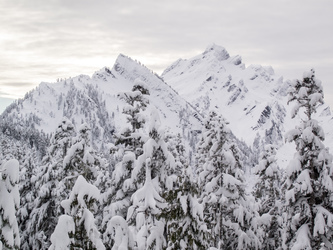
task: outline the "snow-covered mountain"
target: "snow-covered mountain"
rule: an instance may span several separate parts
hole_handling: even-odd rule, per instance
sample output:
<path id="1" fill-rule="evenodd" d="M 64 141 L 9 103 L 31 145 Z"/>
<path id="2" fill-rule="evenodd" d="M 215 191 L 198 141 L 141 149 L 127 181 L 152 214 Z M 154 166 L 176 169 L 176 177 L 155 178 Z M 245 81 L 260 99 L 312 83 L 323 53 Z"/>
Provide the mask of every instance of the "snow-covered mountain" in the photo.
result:
<path id="1" fill-rule="evenodd" d="M 116 96 L 121 92 L 131 91 L 135 80 L 139 79 L 145 83 L 150 89 L 150 104 L 158 110 L 163 125 L 175 133 L 179 133 L 186 137 L 192 136 L 191 130 L 200 130 L 202 116 L 193 108 L 158 76 L 144 66 L 128 57 L 120 54 L 117 59 L 112 69 L 104 68 L 94 73 L 92 77 L 82 75 L 72 78 L 59 81 L 55 83 L 41 83 L 38 87 L 26 94 L 24 98 L 19 100 L 7 108 L 1 116 L 1 122 L 2 130 L 8 134 L 13 134 L 18 130 L 22 133 L 32 130 L 41 131 L 46 134 L 53 133 L 63 117 L 65 116 L 71 120 L 74 125 L 78 126 L 85 122 L 91 127 L 93 143 L 97 147 L 102 147 L 113 140 L 112 133 L 121 131 L 126 126 L 126 117 L 122 112 L 125 103 Z M 146 113 L 148 118 L 150 114 L 148 109 Z"/>
<path id="2" fill-rule="evenodd" d="M 230 57 L 227 51 L 222 47 L 211 45 L 201 54 L 188 60 L 178 60 L 164 71 L 162 75 L 166 82 L 172 86 L 177 92 L 198 109 L 201 113 L 205 114 L 210 110 L 214 109 L 221 113 L 230 122 L 232 130 L 239 138 L 244 139 L 249 145 L 253 142 L 257 133 L 263 136 L 262 130 L 273 130 L 277 137 L 282 137 L 280 129 L 286 115 L 286 111 L 283 104 L 281 104 L 287 86 L 283 83 L 283 79 L 274 75 L 272 67 L 252 66 L 245 68 L 240 56 Z"/>
<path id="3" fill-rule="evenodd" d="M 94 73 L 91 77 L 84 75 L 62 80 L 55 83 L 42 83 L 23 98 L 8 107 L 1 116 L 1 128 L 4 133 L 19 138 L 23 137 L 32 144 L 39 139 L 38 133 L 45 135 L 53 133 L 64 115 L 69 118 L 76 127 L 85 121 L 91 128 L 94 145 L 99 148 L 104 148 L 108 142 L 112 142 L 114 132 L 120 132 L 126 125 L 126 116 L 121 113 L 125 103 L 117 98 L 118 93 L 130 91 L 136 79 L 142 80 L 150 89 L 150 102 L 159 112 L 164 127 L 175 133 L 180 133 L 189 144 L 197 131 L 201 130 L 202 120 L 210 110 L 215 110 L 226 118 L 233 133 L 236 137 L 258 154 L 264 144 L 271 143 L 280 147 L 278 155 L 281 162 L 286 165 L 294 149 L 294 145 L 284 144 L 284 133 L 298 125 L 297 119 L 291 120 L 290 111 L 293 105 L 287 105 L 287 91 L 289 84 L 280 76 L 276 76 L 272 67 L 265 67 L 258 65 L 245 66 L 240 56 L 230 56 L 226 49 L 220 46 L 212 44 L 208 46 L 204 52 L 187 60 L 179 59 L 165 70 L 161 77 L 131 58 L 120 54 L 112 68 L 104 68 Z M 317 117 L 326 134 L 326 146 L 333 148 L 333 121 L 329 107 L 325 104 L 318 108 Z M 145 113 L 149 118 L 149 110 Z"/>
<path id="4" fill-rule="evenodd" d="M 187 60 L 179 59 L 165 70 L 161 77 L 187 101 L 193 105 L 201 114 L 205 115 L 210 110 L 215 110 L 226 118 L 233 133 L 240 139 L 245 141 L 247 145 L 252 146 L 254 150 L 264 144 L 271 143 L 281 147 L 279 155 L 281 161 L 292 155 L 294 145 L 284 145 L 284 133 L 295 127 L 299 122 L 300 116 L 292 121 L 290 114 L 293 104 L 287 105 L 287 91 L 289 87 L 289 82 L 283 80 L 283 77 L 275 75 L 273 68 L 256 65 L 245 66 L 240 56 L 230 56 L 226 49 L 220 46 L 213 44 L 208 46 L 203 53 Z M 323 127 L 327 136 L 326 145 L 333 147 L 333 134 L 332 119 L 330 108 L 325 104 L 318 108 L 317 118 Z"/>

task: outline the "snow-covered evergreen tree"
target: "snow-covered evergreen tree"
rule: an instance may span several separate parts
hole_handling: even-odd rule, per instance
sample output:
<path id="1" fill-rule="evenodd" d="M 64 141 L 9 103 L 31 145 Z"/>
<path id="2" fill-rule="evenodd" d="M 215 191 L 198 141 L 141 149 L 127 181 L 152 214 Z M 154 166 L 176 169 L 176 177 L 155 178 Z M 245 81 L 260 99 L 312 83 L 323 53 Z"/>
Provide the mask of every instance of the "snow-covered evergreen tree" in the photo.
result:
<path id="1" fill-rule="evenodd" d="M 51 239 L 52 244 L 49 249 L 105 249 L 101 239 L 100 234 L 95 223 L 95 219 L 93 214 L 97 209 L 97 203 L 100 199 L 100 193 L 97 187 L 87 182 L 84 177 L 80 175 L 77 179 L 68 200 L 63 200 L 61 204 L 65 211 L 66 215 L 62 215 L 59 220 L 54 233 L 52 234 Z"/>
<path id="2" fill-rule="evenodd" d="M 132 175 L 133 180 L 137 175 L 136 184 L 140 186 L 142 182 L 140 179 L 142 173 L 145 173 L 145 171 L 139 171 L 142 170 L 145 163 L 143 160 L 149 158 L 151 163 L 151 169 L 152 179 L 157 178 L 159 184 L 158 184 L 161 189 L 160 195 L 163 197 L 168 191 L 173 189 L 177 177 L 180 173 L 180 168 L 176 165 L 174 157 L 168 148 L 168 145 L 165 140 L 165 133 L 164 129 L 162 129 L 158 111 L 154 108 L 152 108 L 150 116 L 149 134 L 147 142 L 144 145 L 144 156 L 138 159 L 138 163 L 135 168 Z"/>
<path id="3" fill-rule="evenodd" d="M 36 196 L 36 192 L 33 181 L 36 179 L 36 170 L 40 163 L 40 153 L 38 153 L 38 149 L 30 144 L 30 143 L 12 138 L 7 133 L 7 128 L 4 133 L 0 133 L 0 163 L 3 159 L 3 163 L 12 159 L 15 159 L 19 161 L 19 181 L 20 205 L 16 213 L 17 220 L 19 228 L 20 236 L 20 249 L 24 250 L 26 249 L 30 249 L 29 236 L 30 233 L 29 228 L 30 219 L 29 217 L 34 206 L 34 201 Z"/>
<path id="4" fill-rule="evenodd" d="M 64 158 L 67 154 L 68 149 L 72 146 L 72 140 L 76 133 L 75 130 L 74 126 L 68 118 L 64 117 L 60 123 L 57 128 L 53 137 L 51 140 L 50 145 L 49 152 L 52 157 Z"/>
<path id="5" fill-rule="evenodd" d="M 292 117 L 298 115 L 303 116 L 299 111 L 303 109 L 306 117 L 302 117 L 302 123 L 294 129 L 287 133 L 286 138 L 289 142 L 295 141 L 296 147 L 296 154 L 287 169 L 285 186 L 287 190 L 285 195 L 286 203 L 285 209 L 287 214 L 286 233 L 286 239 L 285 244 L 290 249 L 333 249 L 333 184 L 332 175 L 333 171 L 332 156 L 325 147 L 323 143 L 324 137 L 324 131 L 319 125 L 317 121 L 312 118 L 319 104 L 323 103 L 323 91 L 320 80 L 316 79 L 314 69 L 309 72 L 305 72 L 302 81 L 298 80 L 294 81 L 289 92 L 289 102 L 295 101 L 296 104 L 293 110 Z"/>
<path id="6" fill-rule="evenodd" d="M 156 189 L 158 182 L 157 178 L 152 179 L 151 167 L 151 163 L 150 158 L 147 158 L 145 164 L 146 171 L 145 176 L 146 177 L 144 185 L 134 193 L 132 197 L 132 201 L 133 205 L 129 208 L 127 216 L 127 220 L 130 226 L 133 233 L 136 246 L 138 250 L 155 249 L 162 249 L 166 244 L 164 236 L 164 223 L 157 218 L 161 213 L 162 209 L 165 208 L 166 204 L 162 197 L 161 197 Z"/>
<path id="7" fill-rule="evenodd" d="M 19 187 L 20 199 L 20 206 L 17 212 L 17 218 L 19 227 L 21 242 L 20 249 L 25 250 L 30 249 L 30 241 L 29 243 L 30 229 L 29 227 L 30 223 L 30 214 L 34 207 L 34 202 L 36 198 L 36 190 L 33 182 L 36 178 L 37 166 L 41 165 L 40 164 L 40 160 L 37 153 L 35 148 L 30 148 L 24 144 L 20 146 L 20 154 L 22 158 L 20 162 L 20 183 Z"/>
<path id="8" fill-rule="evenodd" d="M 149 137 L 147 141 L 143 146 L 143 154 L 139 156 L 135 163 L 135 168 L 133 169 L 131 178 L 134 185 L 139 188 L 132 196 L 133 205 L 129 209 L 127 215 L 127 220 L 132 228 L 134 228 L 134 233 L 136 242 L 139 249 L 161 249 L 166 243 L 164 235 L 165 222 L 166 218 L 161 218 L 162 210 L 166 208 L 166 204 L 163 198 L 174 186 L 174 182 L 177 178 L 172 173 L 176 165 L 174 158 L 168 149 L 167 145 L 164 140 L 164 134 L 160 127 L 160 123 L 159 116 L 156 109 L 152 109 L 150 118 Z M 142 180 L 144 177 L 144 183 Z"/>
<path id="9" fill-rule="evenodd" d="M 262 249 L 277 249 L 281 244 L 281 216 L 280 218 L 281 210 L 281 178 L 282 180 L 281 172 L 276 162 L 276 149 L 272 144 L 267 144 L 259 160 L 259 164 L 254 168 L 254 172 L 258 177 L 254 189 L 253 194 L 259 204 L 259 213 L 260 217 L 259 221 L 263 229 L 263 233 L 261 237 L 262 243 Z"/>
<path id="10" fill-rule="evenodd" d="M 105 210 L 105 213 L 109 214 L 110 218 L 115 215 L 119 215 L 126 219 L 127 210 L 130 205 L 130 199 L 132 195 L 135 191 L 135 187 L 131 183 L 130 178 L 131 180 L 131 174 L 133 167 L 135 159 L 135 155 L 132 151 L 128 151 L 124 153 L 122 161 L 117 164 L 115 169 L 112 174 L 112 178 L 111 180 L 112 186 L 112 190 L 110 190 L 110 196 L 104 198 L 110 199 L 109 203 L 111 203 L 107 210 Z"/>
<path id="11" fill-rule="evenodd" d="M 167 146 L 168 151 L 171 153 L 174 159 L 172 162 L 175 161 L 172 165 L 168 167 L 168 173 L 169 178 L 173 178 L 173 184 L 177 186 L 179 186 L 178 181 L 175 181 L 174 179 L 178 177 L 182 176 L 183 170 L 189 166 L 189 161 L 185 147 L 183 139 L 180 134 L 177 134 L 176 136 L 171 133 L 165 133 L 164 140 Z"/>
<path id="12" fill-rule="evenodd" d="M 16 211 L 18 210 L 20 202 L 20 198 L 18 185 L 19 179 L 19 163 L 16 159 L 12 159 L 0 165 L 0 249 L 20 249 L 20 239 L 18 225 L 16 215 Z"/>
<path id="13" fill-rule="evenodd" d="M 230 131 L 225 120 L 214 112 L 210 112 L 202 134 L 202 138 L 199 142 L 198 149 L 198 172 L 201 189 L 201 197 L 204 207 L 204 218 L 208 228 L 210 237 L 206 242 L 206 249 L 210 246 L 220 249 L 249 249 L 258 247 L 259 242 L 257 237 L 251 224 L 255 215 L 252 207 L 245 193 L 244 174 L 242 170 L 237 147 L 230 139 Z"/>
<path id="14" fill-rule="evenodd" d="M 193 178 L 192 168 L 189 166 L 184 166 L 183 173 L 178 178 L 179 186 L 173 190 L 171 190 L 166 198 L 167 203 L 167 209 L 164 209 L 166 220 L 167 249 L 203 249 L 205 240 L 207 239 L 207 230 L 206 225 L 203 219 L 203 206 L 199 202 L 197 197 L 198 195 L 198 187 Z"/>
<path id="15" fill-rule="evenodd" d="M 63 213 L 61 209 L 60 202 L 69 197 L 69 191 L 62 183 L 68 175 L 63 168 L 63 160 L 68 150 L 71 146 L 71 142 L 74 136 L 75 132 L 74 126 L 72 124 L 67 118 L 63 118 L 51 140 L 50 146 L 45 157 L 43 159 L 40 167 L 38 167 L 37 175 L 34 179 L 34 186 L 36 194 L 36 198 L 34 201 L 34 206 L 30 214 L 29 225 L 28 229 L 29 233 L 29 245 L 35 249 L 47 249 L 50 245 L 50 237 L 54 230 L 59 216 Z"/>
<path id="16" fill-rule="evenodd" d="M 81 174 L 88 182 L 94 182 L 97 178 L 98 174 L 98 170 L 102 169 L 101 160 L 97 153 L 93 148 L 91 142 L 90 127 L 85 123 L 79 127 L 79 131 L 78 136 L 73 139 L 72 146 L 68 150 L 66 156 L 64 157 L 63 164 L 64 170 L 67 176 L 64 181 L 67 189 L 71 190 L 73 187 L 77 177 Z"/>
<path id="17" fill-rule="evenodd" d="M 136 79 L 133 86 L 132 91 L 128 92 L 120 93 L 119 92 L 118 97 L 126 103 L 123 109 L 122 113 L 126 115 L 128 123 L 132 126 L 129 128 L 125 128 L 120 135 L 116 135 L 116 145 L 121 144 L 125 149 L 125 151 L 133 151 L 138 157 L 142 152 L 142 146 L 144 142 L 142 139 L 142 133 L 140 133 L 140 129 L 142 129 L 145 123 L 145 118 L 142 112 L 146 109 L 149 103 L 149 89 L 143 81 Z"/>
<path id="18" fill-rule="evenodd" d="M 147 86 L 141 81 L 137 79 L 135 82 L 131 92 L 120 93 L 118 96 L 120 99 L 124 100 L 126 104 L 123 110 L 123 114 L 127 115 L 127 120 L 131 127 L 132 128 L 125 128 L 123 132 L 116 136 L 116 145 L 119 150 L 113 153 L 123 159 L 115 165 L 115 168 L 112 174 L 112 187 L 104 193 L 104 208 L 103 229 L 113 216 L 117 215 L 121 216 L 125 219 L 127 215 L 127 211 L 131 203 L 131 197 L 137 188 L 132 182 L 131 177 L 134 166 L 134 163 L 137 157 L 142 154 L 142 146 L 144 142 L 143 138 L 145 137 L 142 131 L 145 123 L 145 119 L 143 113 L 149 103 L 149 91 Z M 106 242 L 110 241 L 111 228 L 106 228 L 104 235 L 104 238 Z"/>
<path id="19" fill-rule="evenodd" d="M 165 221 L 166 231 L 167 249 L 201 249 L 205 236 L 205 225 L 203 219 L 203 208 L 201 204 L 199 204 L 197 196 L 199 191 L 197 183 L 194 181 L 192 168 L 189 164 L 186 155 L 185 147 L 179 133 L 176 137 L 169 133 L 166 138 L 169 152 L 170 151 L 175 159 L 175 167 L 171 169 L 169 175 L 174 176 L 173 187 L 165 192 L 163 196 L 167 202 L 167 206 L 162 212 L 161 216 Z"/>

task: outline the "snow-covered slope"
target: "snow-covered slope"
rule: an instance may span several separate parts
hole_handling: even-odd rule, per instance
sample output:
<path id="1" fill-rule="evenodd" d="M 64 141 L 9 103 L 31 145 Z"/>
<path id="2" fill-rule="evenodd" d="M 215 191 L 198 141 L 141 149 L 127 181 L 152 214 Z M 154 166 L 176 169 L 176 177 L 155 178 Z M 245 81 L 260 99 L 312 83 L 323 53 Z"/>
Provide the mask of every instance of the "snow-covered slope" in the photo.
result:
<path id="1" fill-rule="evenodd" d="M 67 117 L 77 126 L 84 122 L 88 123 L 91 127 L 94 144 L 100 147 L 103 143 L 112 141 L 112 134 L 126 126 L 126 116 L 122 114 L 124 103 L 117 96 L 119 92 L 131 91 L 134 81 L 138 78 L 145 82 L 150 89 L 150 104 L 159 110 L 160 118 L 164 127 L 176 133 L 180 133 L 186 136 L 191 134 L 191 130 L 198 130 L 201 126 L 200 115 L 158 76 L 141 64 L 123 55 L 119 55 L 112 69 L 104 68 L 94 73 L 92 77 L 83 75 L 53 83 L 42 83 L 35 89 L 26 94 L 25 98 L 17 101 L 5 110 L 1 117 L 2 124 L 6 123 L 7 128 L 19 127 L 23 130 L 28 130 L 33 128 L 48 134 L 54 132 L 57 126 L 60 122 L 63 116 Z M 149 110 L 145 114 L 149 117 Z"/>
<path id="2" fill-rule="evenodd" d="M 282 159 L 286 152 L 293 152 L 293 145 L 284 145 L 284 135 L 286 131 L 293 128 L 299 123 L 299 119 L 290 120 L 290 110 L 293 104 L 287 106 L 287 90 L 289 86 L 288 82 L 283 80 L 281 76 L 276 76 L 272 67 L 265 67 L 258 65 L 252 65 L 245 67 L 240 56 L 230 56 L 225 48 L 213 44 L 208 46 L 203 53 L 187 60 L 179 59 L 165 70 L 161 76 L 164 80 L 199 111 L 204 115 L 210 110 L 215 110 L 224 116 L 230 124 L 230 128 L 237 137 L 245 141 L 249 146 L 253 145 L 254 150 L 266 143 L 272 143 L 282 147 L 280 152 Z M 333 133 L 332 121 L 330 111 L 328 105 L 322 105 L 318 110 L 318 119 L 323 127 L 327 135 L 327 146 L 333 146 Z"/>
<path id="3" fill-rule="evenodd" d="M 283 82 L 282 77 L 275 76 L 272 68 L 255 65 L 245 68 L 240 56 L 230 57 L 228 53 L 222 46 L 211 45 L 201 54 L 188 60 L 178 60 L 163 72 L 162 76 L 166 82 L 172 86 L 177 92 L 204 114 L 213 109 L 217 110 L 230 122 L 230 126 L 235 135 L 250 144 L 254 141 L 256 134 L 264 130 L 274 129 L 274 126 L 278 127 L 283 124 L 286 111 L 281 103 L 281 101 L 286 90 L 286 86 Z M 280 131 L 276 129 L 277 136 L 281 136 Z"/>

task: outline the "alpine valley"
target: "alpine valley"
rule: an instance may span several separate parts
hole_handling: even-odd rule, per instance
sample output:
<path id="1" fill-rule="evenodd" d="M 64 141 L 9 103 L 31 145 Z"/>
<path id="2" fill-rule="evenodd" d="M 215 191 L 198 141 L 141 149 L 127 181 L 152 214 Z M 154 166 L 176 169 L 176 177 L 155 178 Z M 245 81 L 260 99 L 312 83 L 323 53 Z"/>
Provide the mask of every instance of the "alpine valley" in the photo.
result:
<path id="1" fill-rule="evenodd" d="M 62 249 L 56 239 L 64 231 L 71 235 L 70 226 L 77 229 L 76 220 L 69 217 L 80 213 L 87 221 L 85 225 L 89 224 L 91 249 L 159 249 L 159 245 L 166 249 L 207 249 L 211 247 L 230 249 L 275 249 L 263 243 L 263 236 L 250 226 L 242 229 L 248 238 L 241 238 L 240 234 L 230 234 L 230 239 L 237 238 L 237 243 L 228 242 L 223 237 L 218 240 L 211 235 L 197 237 L 201 241 L 190 240 L 179 243 L 157 235 L 166 235 L 163 229 L 168 222 L 164 213 L 155 212 L 166 208 L 158 203 L 175 204 L 174 199 L 179 198 L 184 213 L 188 212 L 183 206 L 195 206 L 198 218 L 195 223 L 204 223 L 209 206 L 216 197 L 206 198 L 200 195 L 200 191 L 210 197 L 208 185 L 201 190 L 200 185 L 208 175 L 201 178 L 203 172 L 207 170 L 203 157 L 205 147 L 202 141 L 211 136 L 208 132 L 212 115 L 219 117 L 218 124 L 225 124 L 224 133 L 229 133 L 228 140 L 237 146 L 239 159 L 235 157 L 243 174 L 246 200 L 242 207 L 252 207 L 253 211 L 247 210 L 247 218 L 255 218 L 257 200 L 251 195 L 257 179 L 255 168 L 260 162 L 268 147 L 274 148 L 277 165 L 283 176 L 296 152 L 295 143 L 286 142 L 286 133 L 294 129 L 306 119 L 306 113 L 301 111 L 292 119 L 293 103 L 288 104 L 288 92 L 292 83 L 275 74 L 272 67 L 256 65 L 245 66 L 240 56 L 230 56 L 225 48 L 212 44 L 202 53 L 189 59 L 179 59 L 165 69 L 160 76 L 130 57 L 120 54 L 112 68 L 105 67 L 90 76 L 81 75 L 51 83 L 44 82 L 6 108 L 0 117 L 0 162 L 5 170 L 11 159 L 16 159 L 19 166 L 19 185 L 20 203 L 16 207 L 17 223 L 21 249 Z M 320 102 L 313 117 L 323 129 L 325 136 L 324 144 L 328 149 L 333 147 L 333 121 L 330 108 L 327 104 Z M 191 184 L 198 182 L 197 205 L 193 205 L 194 198 L 187 203 L 176 195 L 173 199 L 170 192 L 180 188 L 178 184 L 170 184 L 185 181 L 187 176 Z M 85 150 L 81 157 L 81 164 L 86 163 L 93 169 L 91 173 L 69 172 L 65 176 L 58 173 L 71 164 L 79 169 L 74 160 L 80 150 Z M 150 220 L 146 217 L 146 235 L 141 230 L 143 217 L 138 217 L 139 211 L 149 211 L 159 220 Z M 155 180 L 154 159 L 162 156 L 160 168 L 164 171 L 159 183 Z M 52 232 L 43 229 L 42 220 L 48 216 L 54 217 Z M 201 235 L 216 230 L 207 225 L 193 231 Z M 70 128 L 68 141 L 57 139 L 61 129 L 66 132 Z M 57 211 L 46 210 L 46 201 L 53 199 Z M 65 248 L 77 240 L 73 235 L 61 243 Z M 225 181 L 234 186 L 240 180 L 232 180 L 225 177 Z M 132 162 L 131 170 L 121 170 L 128 162 Z M 57 173 L 60 177 L 52 185 L 48 184 Z M 124 189 L 118 185 L 125 178 L 132 180 L 124 183 Z M 218 198 L 221 204 L 229 198 L 223 195 Z M 93 210 L 86 204 L 98 201 Z M 4 246 L 10 246 L 9 241 L 1 237 Z M 61 179 L 75 179 L 71 185 Z M 184 234 L 170 229 L 170 235 Z M 149 148 L 160 149 L 159 153 L 150 152 Z M 128 146 L 136 140 L 138 148 Z M 53 153 L 60 144 L 63 148 L 57 153 Z M 163 194 L 163 188 L 170 189 L 168 195 Z M 219 161 L 227 161 L 231 157 L 227 155 Z M 48 211 L 46 216 L 38 218 L 43 211 Z M 116 203 L 128 196 L 126 203 Z M 80 192 L 86 192 L 86 196 L 80 198 Z M 81 205 L 91 213 L 76 207 Z M 117 228 L 123 229 L 123 239 Z M 146 191 L 155 188 L 157 193 L 150 192 Z M 52 193 L 62 186 L 61 192 Z M 234 152 L 232 146 L 225 151 Z M 78 247 L 85 244 L 82 238 Z M 88 220 L 88 216 L 94 216 L 94 220 Z M 170 180 L 164 176 L 175 176 Z M 288 237 L 281 233 L 279 238 Z M 183 151 L 177 149 L 183 144 Z M 289 243 L 283 243 L 287 250 Z M 130 138 L 133 142 L 123 142 Z M 132 123 L 135 116 L 137 124 Z M 228 220 L 221 219 L 221 224 Z M 181 181 L 176 178 L 182 175 Z M 209 247 L 206 242 L 212 242 Z M 230 231 L 222 232 L 227 235 Z"/>

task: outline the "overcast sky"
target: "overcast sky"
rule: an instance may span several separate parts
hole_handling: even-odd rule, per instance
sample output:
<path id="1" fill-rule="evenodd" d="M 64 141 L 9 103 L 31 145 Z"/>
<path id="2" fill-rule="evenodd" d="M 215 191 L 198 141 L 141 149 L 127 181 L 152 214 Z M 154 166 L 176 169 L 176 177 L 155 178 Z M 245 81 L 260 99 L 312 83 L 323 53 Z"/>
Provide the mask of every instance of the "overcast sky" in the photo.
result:
<path id="1" fill-rule="evenodd" d="M 187 59 L 203 52 L 208 44 L 214 43 L 225 47 L 231 56 L 241 55 L 246 66 L 252 64 L 271 65 L 277 74 L 283 75 L 285 79 L 301 78 L 303 71 L 315 68 L 317 78 L 321 79 L 324 87 L 325 100 L 333 106 L 333 0 L 295 0 L 291 1 L 247 0 L 242 1 L 206 0 L 170 0 L 166 1 L 150 0 L 133 1 L 121 0 L 70 0 L 0 0 L 0 112 L 15 98 L 22 98 L 26 92 L 32 89 L 42 81 L 55 82 L 57 78 L 67 78 L 82 74 L 92 75 L 95 71 L 105 66 L 112 67 L 118 54 L 122 53 L 138 60 L 157 73 L 161 73 L 166 67 L 179 58 Z"/>

